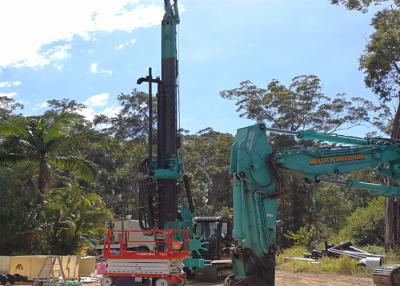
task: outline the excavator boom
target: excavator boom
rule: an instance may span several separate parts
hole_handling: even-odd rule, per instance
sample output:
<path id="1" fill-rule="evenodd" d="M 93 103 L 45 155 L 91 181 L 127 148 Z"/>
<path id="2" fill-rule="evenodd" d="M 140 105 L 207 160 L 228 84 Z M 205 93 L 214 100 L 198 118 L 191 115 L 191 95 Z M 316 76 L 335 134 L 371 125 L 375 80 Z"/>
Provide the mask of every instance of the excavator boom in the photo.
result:
<path id="1" fill-rule="evenodd" d="M 280 171 L 285 170 L 293 172 L 300 176 L 308 183 L 317 183 L 323 180 L 346 185 L 351 188 L 368 189 L 373 195 L 391 196 L 400 195 L 400 188 L 391 186 L 360 182 L 353 180 L 347 181 L 339 180 L 340 176 L 356 171 L 374 167 L 376 171 L 388 176 L 395 182 L 400 182 L 400 142 L 381 138 L 373 139 L 368 139 L 309 131 L 294 132 L 275 129 L 267 129 L 263 123 L 239 129 L 236 136 L 236 140 L 232 147 L 230 170 L 233 180 L 233 200 L 234 222 L 233 237 L 235 241 L 235 248 L 233 258 L 234 274 L 226 279 L 225 285 L 230 286 L 250 285 L 255 286 L 274 286 L 277 207 L 277 197 L 282 191 L 281 183 L 283 179 Z M 266 134 L 267 130 L 273 132 L 285 133 L 303 140 L 314 140 L 354 145 L 349 147 L 321 148 L 316 147 L 310 148 L 298 147 L 279 152 L 274 152 Z M 391 275 L 400 271 L 388 271 L 391 280 Z"/>

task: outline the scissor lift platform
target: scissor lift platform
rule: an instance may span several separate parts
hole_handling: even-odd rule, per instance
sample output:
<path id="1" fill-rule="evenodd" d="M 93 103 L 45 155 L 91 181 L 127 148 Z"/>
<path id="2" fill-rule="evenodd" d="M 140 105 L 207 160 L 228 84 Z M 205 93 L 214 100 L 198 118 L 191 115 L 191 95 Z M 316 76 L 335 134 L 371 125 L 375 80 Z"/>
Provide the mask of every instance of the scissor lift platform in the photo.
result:
<path id="1" fill-rule="evenodd" d="M 178 285 L 184 285 L 186 280 L 186 276 L 183 270 L 184 264 L 181 262 L 188 257 L 190 253 L 189 246 L 189 232 L 184 230 L 108 230 L 104 245 L 104 258 L 106 261 L 106 272 L 101 282 L 102 286 L 149 285 L 161 286 Z"/>

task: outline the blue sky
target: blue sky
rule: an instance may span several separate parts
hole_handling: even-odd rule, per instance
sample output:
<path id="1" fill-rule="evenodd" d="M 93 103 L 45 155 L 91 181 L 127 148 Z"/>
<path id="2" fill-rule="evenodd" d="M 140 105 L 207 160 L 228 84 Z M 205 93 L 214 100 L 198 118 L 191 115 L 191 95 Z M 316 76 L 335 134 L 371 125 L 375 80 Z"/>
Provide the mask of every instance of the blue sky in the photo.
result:
<path id="1" fill-rule="evenodd" d="M 325 94 L 331 96 L 343 91 L 349 96 L 361 96 L 373 99 L 373 95 L 364 85 L 362 72 L 358 70 L 358 60 L 372 31 L 369 23 L 377 7 L 365 14 L 330 5 L 328 0 L 180 0 L 182 13 L 179 35 L 181 117 L 181 127 L 195 132 L 206 127 L 211 127 L 219 131 L 234 133 L 236 129 L 252 123 L 238 116 L 233 102 L 220 98 L 219 91 L 237 87 L 242 80 L 250 80 L 263 87 L 272 79 L 278 79 L 287 85 L 295 75 L 314 74 L 320 77 Z M 46 108 L 46 100 L 68 98 L 85 103 L 89 107 L 83 113 L 90 118 L 99 113 L 111 115 L 118 111 L 117 95 L 121 92 L 127 93 L 134 88 L 143 88 L 136 85 L 136 79 L 146 74 L 148 66 L 152 66 L 155 74 L 160 74 L 160 23 L 163 12 L 162 0 L 99 0 L 93 1 L 71 0 L 40 0 L 36 1 L 16 0 L 5 0 L 0 2 L 0 34 L 2 38 L 0 49 L 0 94 L 12 97 L 25 105 L 24 114 L 41 114 Z M 363 128 L 352 131 L 362 135 Z"/>

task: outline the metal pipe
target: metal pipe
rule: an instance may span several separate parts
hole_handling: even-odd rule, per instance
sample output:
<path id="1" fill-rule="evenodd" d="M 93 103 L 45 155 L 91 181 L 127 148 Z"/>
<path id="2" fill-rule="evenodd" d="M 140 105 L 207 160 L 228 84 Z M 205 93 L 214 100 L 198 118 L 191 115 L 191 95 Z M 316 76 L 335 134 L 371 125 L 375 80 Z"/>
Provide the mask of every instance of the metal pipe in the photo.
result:
<path id="1" fill-rule="evenodd" d="M 148 121 L 149 127 L 148 133 L 149 131 L 148 138 L 148 154 L 149 166 L 148 170 L 149 174 L 147 175 L 151 176 L 152 174 L 152 169 L 151 167 L 153 154 L 152 156 L 153 131 L 153 109 L 152 90 L 152 69 L 153 68 L 149 67 L 149 94 L 149 117 Z"/>

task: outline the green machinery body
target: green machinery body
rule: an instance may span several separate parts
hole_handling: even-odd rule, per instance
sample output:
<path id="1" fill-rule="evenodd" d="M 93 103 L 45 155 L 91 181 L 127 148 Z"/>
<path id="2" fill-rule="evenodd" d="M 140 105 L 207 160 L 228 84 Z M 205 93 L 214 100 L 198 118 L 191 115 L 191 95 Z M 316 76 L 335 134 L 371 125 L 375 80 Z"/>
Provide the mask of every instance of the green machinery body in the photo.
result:
<path id="1" fill-rule="evenodd" d="M 232 147 L 230 170 L 233 180 L 233 204 L 234 220 L 233 237 L 235 241 L 235 248 L 233 258 L 234 275 L 226 279 L 225 285 L 274 286 L 277 207 L 277 196 L 281 191 L 280 183 L 283 179 L 278 171 L 282 169 L 293 171 L 310 183 L 317 183 L 323 180 L 328 180 L 333 174 L 337 176 L 372 167 L 381 173 L 388 176 L 396 182 L 400 182 L 400 142 L 387 139 L 368 139 L 309 131 L 293 132 L 266 128 L 265 124 L 261 123 L 244 128 L 238 129 L 235 142 Z M 336 143 L 349 144 L 354 146 L 329 148 L 293 148 L 280 152 L 274 152 L 266 134 L 267 131 L 284 133 L 293 135 L 302 140 L 315 140 Z M 359 182 L 354 180 L 346 181 L 334 180 L 333 182 L 345 185 L 352 188 L 365 189 L 376 195 L 391 196 L 400 195 L 400 188 L 391 186 Z"/>

